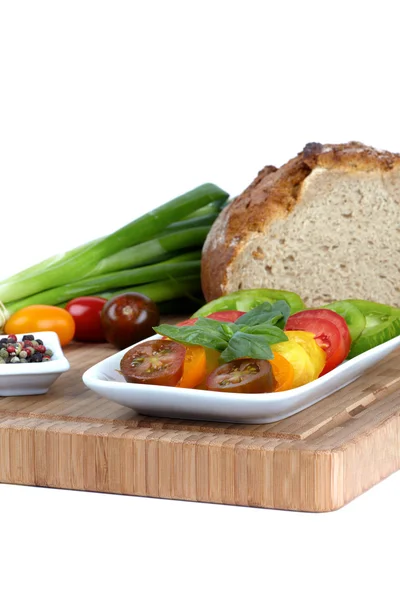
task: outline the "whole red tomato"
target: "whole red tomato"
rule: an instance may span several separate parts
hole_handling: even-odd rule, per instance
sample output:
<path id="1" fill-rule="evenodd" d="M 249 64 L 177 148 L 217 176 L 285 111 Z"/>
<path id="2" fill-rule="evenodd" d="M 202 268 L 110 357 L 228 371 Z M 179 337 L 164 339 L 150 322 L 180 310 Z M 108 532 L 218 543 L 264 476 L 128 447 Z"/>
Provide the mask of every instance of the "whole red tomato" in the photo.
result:
<path id="1" fill-rule="evenodd" d="M 143 294 L 132 292 L 128 292 L 111 298 L 104 306 L 101 313 L 101 321 L 104 333 L 107 341 L 119 348 L 123 349 L 155 334 L 153 327 L 157 326 L 160 320 L 158 307 L 152 300 Z"/>
<path id="2" fill-rule="evenodd" d="M 75 332 L 74 339 L 78 341 L 87 342 L 105 342 L 106 338 L 104 334 L 101 322 L 101 312 L 103 307 L 107 301 L 103 298 L 92 296 L 87 296 L 83 297 L 79 297 L 70 301 L 66 306 L 66 310 L 71 314 L 75 322 Z"/>

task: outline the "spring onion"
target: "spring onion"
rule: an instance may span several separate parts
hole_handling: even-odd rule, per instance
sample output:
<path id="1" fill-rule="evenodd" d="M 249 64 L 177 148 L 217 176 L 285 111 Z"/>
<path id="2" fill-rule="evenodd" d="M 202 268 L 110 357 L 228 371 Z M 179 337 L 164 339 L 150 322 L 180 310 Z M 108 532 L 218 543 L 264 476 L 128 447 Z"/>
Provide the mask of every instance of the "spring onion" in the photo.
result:
<path id="1" fill-rule="evenodd" d="M 168 233 L 157 238 L 125 249 L 99 262 L 89 275 L 91 277 L 102 274 L 116 272 L 127 268 L 131 268 L 153 263 L 172 257 L 172 253 L 188 248 L 199 246 L 201 247 L 209 231 L 210 227 L 205 226 L 174 232 Z"/>
<path id="2" fill-rule="evenodd" d="M 38 272 L 30 272 L 21 278 L 3 282 L 0 286 L 0 298 L 11 312 L 12 309 L 6 304 L 23 299 L 24 306 L 36 303 L 33 299 L 39 297 L 41 292 L 66 285 L 76 285 L 69 282 L 76 282 L 79 289 L 79 280 L 87 277 L 100 261 L 129 247 L 152 239 L 165 230 L 168 225 L 182 219 L 196 210 L 213 202 L 225 200 L 229 195 L 218 187 L 212 184 L 204 184 L 166 203 L 142 216 L 108 236 L 93 243 L 76 252 L 72 251 L 72 255 L 67 253 L 53 264 Z M 56 304 L 65 301 L 61 299 Z"/>

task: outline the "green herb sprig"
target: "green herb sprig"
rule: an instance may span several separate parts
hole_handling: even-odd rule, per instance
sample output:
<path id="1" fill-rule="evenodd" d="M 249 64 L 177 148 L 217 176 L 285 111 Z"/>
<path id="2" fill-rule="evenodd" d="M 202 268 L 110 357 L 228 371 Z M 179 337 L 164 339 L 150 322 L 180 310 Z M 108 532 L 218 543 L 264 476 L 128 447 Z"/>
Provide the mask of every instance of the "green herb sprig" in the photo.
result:
<path id="1" fill-rule="evenodd" d="M 215 350 L 221 353 L 221 359 L 227 363 L 239 358 L 251 358 L 268 360 L 273 358 L 273 353 L 270 346 L 288 339 L 283 329 L 290 314 L 290 307 L 286 301 L 281 300 L 272 304 L 265 302 L 240 317 L 233 324 L 202 317 L 199 317 L 195 324 L 186 326 L 161 325 L 153 329 L 158 333 L 178 342 L 190 345 L 198 345 Z"/>

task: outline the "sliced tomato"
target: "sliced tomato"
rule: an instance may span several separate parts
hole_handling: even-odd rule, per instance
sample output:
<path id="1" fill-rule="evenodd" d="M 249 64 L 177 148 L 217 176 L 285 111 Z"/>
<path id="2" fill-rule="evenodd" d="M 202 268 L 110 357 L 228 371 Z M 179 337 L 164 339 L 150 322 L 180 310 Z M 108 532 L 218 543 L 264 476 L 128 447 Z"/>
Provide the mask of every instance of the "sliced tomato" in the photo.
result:
<path id="1" fill-rule="evenodd" d="M 285 329 L 288 330 L 307 331 L 315 334 L 315 340 L 326 353 L 327 358 L 325 366 L 321 374 L 322 375 L 330 371 L 343 362 L 350 350 L 351 339 L 347 325 L 343 318 L 336 313 L 332 316 L 333 311 L 323 309 L 319 310 L 312 310 L 302 311 L 291 316 L 288 320 Z M 322 317 L 327 313 L 328 318 Z"/>
<path id="2" fill-rule="evenodd" d="M 122 358 L 120 368 L 125 380 L 131 383 L 137 383 L 170 386 L 176 386 L 183 376 L 186 351 L 186 347 L 172 340 L 156 339 L 138 344 L 129 350 Z"/>
<path id="3" fill-rule="evenodd" d="M 207 364 L 205 347 L 200 346 L 187 346 L 183 369 L 183 374 L 176 387 L 187 388 L 193 388 L 199 385 L 206 377 L 206 368 Z"/>
<path id="4" fill-rule="evenodd" d="M 286 359 L 280 354 L 274 352 L 274 358 L 269 361 L 271 365 L 273 374 L 275 379 L 275 385 L 274 392 L 290 390 L 293 386 L 294 376 L 294 369 L 290 362 Z"/>
<path id="5" fill-rule="evenodd" d="M 189 326 L 194 324 L 197 322 L 197 318 L 191 318 L 184 321 L 177 323 L 177 326 Z"/>
<path id="6" fill-rule="evenodd" d="M 310 356 L 300 343 L 288 340 L 288 341 L 280 342 L 272 345 L 271 348 L 275 354 L 276 353 L 282 356 L 292 365 L 294 372 L 294 376 L 292 386 L 294 388 L 304 385 L 315 379 L 315 371 Z"/>
<path id="7" fill-rule="evenodd" d="M 235 360 L 217 367 L 208 377 L 206 384 L 208 390 L 223 392 L 250 393 L 257 393 L 272 392 L 275 386 L 275 382 L 270 361 L 247 358 Z"/>
<path id="8" fill-rule="evenodd" d="M 341 315 L 334 311 L 329 309 L 312 309 L 310 310 L 306 310 L 296 314 L 292 316 L 295 317 L 300 314 L 308 316 L 312 316 L 314 318 L 320 318 L 328 320 L 332 322 L 339 330 L 345 342 L 345 345 L 350 347 L 351 343 L 351 338 L 350 331 L 345 319 Z"/>
<path id="9" fill-rule="evenodd" d="M 313 333 L 305 331 L 294 331 L 290 330 L 285 332 L 290 341 L 294 341 L 300 344 L 307 352 L 311 360 L 314 370 L 313 379 L 317 379 L 325 367 L 326 359 L 326 353 L 318 344 Z"/>
<path id="10" fill-rule="evenodd" d="M 204 318 L 208 318 L 224 322 L 234 322 L 241 316 L 246 313 L 242 311 L 231 310 L 227 311 L 221 311 L 213 313 Z M 197 318 L 191 318 L 177 324 L 177 326 L 189 326 L 194 324 L 197 322 Z"/>
<path id="11" fill-rule="evenodd" d="M 245 314 L 245 312 L 236 310 L 226 310 L 228 311 L 223 311 L 215 312 L 210 314 L 205 318 L 208 318 L 220 321 L 227 322 L 234 322 L 241 316 Z"/>

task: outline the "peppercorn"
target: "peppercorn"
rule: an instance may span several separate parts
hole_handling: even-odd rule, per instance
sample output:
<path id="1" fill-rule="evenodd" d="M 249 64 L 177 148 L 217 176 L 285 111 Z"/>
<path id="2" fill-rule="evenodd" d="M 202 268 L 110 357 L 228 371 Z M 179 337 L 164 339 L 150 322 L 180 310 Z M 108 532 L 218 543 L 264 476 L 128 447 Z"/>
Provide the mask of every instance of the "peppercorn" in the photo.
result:
<path id="1" fill-rule="evenodd" d="M 44 345 L 43 340 L 37 339 L 35 341 L 33 334 L 28 334 L 23 336 L 22 340 L 18 341 L 17 336 L 11 333 L 7 338 L 0 339 L 0 364 L 9 364 L 37 362 L 46 362 L 50 360 L 53 355 L 53 351 Z"/>

